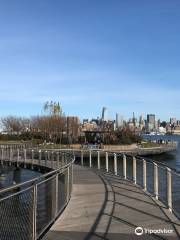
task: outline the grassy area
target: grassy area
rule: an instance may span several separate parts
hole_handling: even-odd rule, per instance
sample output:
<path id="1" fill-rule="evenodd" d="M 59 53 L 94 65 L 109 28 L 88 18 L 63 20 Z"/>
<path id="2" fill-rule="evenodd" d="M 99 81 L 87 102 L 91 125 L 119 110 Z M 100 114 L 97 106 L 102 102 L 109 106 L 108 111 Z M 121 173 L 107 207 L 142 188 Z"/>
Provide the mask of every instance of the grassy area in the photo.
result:
<path id="1" fill-rule="evenodd" d="M 160 147 L 160 144 L 153 142 L 142 142 L 140 146 L 142 147 L 140 148 L 149 148 L 156 147 Z"/>

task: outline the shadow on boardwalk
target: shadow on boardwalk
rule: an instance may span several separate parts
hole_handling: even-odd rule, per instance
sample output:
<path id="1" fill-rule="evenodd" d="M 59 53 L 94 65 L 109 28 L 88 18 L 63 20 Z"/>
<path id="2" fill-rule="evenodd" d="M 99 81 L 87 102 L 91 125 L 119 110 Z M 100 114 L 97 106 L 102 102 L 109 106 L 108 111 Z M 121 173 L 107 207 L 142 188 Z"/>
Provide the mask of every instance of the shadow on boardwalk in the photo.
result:
<path id="1" fill-rule="evenodd" d="M 55 223 L 47 234 L 44 239 L 49 240 L 82 240 L 89 240 L 102 239 L 106 240 L 115 239 L 119 240 L 134 239 L 164 239 L 173 240 L 180 239 L 179 235 L 180 229 L 180 222 L 160 203 L 155 201 L 149 196 L 144 193 L 141 189 L 130 182 L 113 175 L 96 171 L 80 166 L 74 166 L 74 188 L 71 200 L 61 217 Z M 163 229 L 172 230 L 174 233 L 166 234 L 144 234 L 141 236 L 136 236 L 134 232 L 136 227 L 141 227 L 144 229 Z"/>

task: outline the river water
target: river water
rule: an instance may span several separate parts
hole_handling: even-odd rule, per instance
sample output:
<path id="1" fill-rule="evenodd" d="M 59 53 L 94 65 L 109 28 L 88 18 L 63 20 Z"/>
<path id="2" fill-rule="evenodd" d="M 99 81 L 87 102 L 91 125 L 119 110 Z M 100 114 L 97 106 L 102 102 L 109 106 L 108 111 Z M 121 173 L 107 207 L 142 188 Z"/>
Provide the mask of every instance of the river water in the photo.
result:
<path id="1" fill-rule="evenodd" d="M 39 176 L 43 174 L 42 173 L 35 171 L 30 170 L 28 169 L 18 168 L 14 166 L 0 165 L 0 189 L 8 187 L 13 185 L 16 184 L 27 181 L 31 179 Z"/>
<path id="2" fill-rule="evenodd" d="M 154 160 L 157 161 L 158 161 L 163 163 L 171 168 L 172 168 L 179 172 L 180 170 L 180 136 L 176 135 L 143 135 L 143 138 L 146 140 L 166 140 L 175 141 L 179 143 L 178 146 L 177 150 L 170 153 L 169 153 L 153 156 L 148 157 Z"/>

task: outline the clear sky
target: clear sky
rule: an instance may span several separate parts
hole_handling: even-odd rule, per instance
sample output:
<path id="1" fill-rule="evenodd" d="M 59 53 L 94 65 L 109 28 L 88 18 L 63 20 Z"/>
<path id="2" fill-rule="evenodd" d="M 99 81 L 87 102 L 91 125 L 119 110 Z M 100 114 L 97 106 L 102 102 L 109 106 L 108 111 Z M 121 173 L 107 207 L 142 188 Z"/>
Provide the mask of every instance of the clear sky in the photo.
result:
<path id="1" fill-rule="evenodd" d="M 149 1 L 141 0 L 43 0 L 7 0 L 0 2 L 0 116 L 12 114 L 28 116 L 41 113 L 43 102 L 49 100 L 60 101 L 65 113 L 71 115 L 78 115 L 82 117 L 95 117 L 100 115 L 102 107 L 106 106 L 109 110 L 110 116 L 114 117 L 115 113 L 119 112 L 126 118 L 131 117 L 133 110 L 137 115 L 151 113 L 155 113 L 159 118 L 168 120 L 172 115 L 180 119 L 180 0 L 153 0 Z"/>

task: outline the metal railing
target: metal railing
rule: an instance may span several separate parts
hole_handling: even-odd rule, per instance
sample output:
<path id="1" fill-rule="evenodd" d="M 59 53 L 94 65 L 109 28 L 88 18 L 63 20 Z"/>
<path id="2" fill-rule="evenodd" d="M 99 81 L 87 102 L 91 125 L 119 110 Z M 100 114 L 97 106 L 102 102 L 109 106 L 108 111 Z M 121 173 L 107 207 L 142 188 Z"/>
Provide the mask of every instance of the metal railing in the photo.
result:
<path id="1" fill-rule="evenodd" d="M 6 240 L 11 239 L 15 240 L 40 239 L 42 236 L 53 223 L 63 210 L 67 204 L 71 195 L 73 179 L 73 170 L 74 154 L 78 157 L 82 166 L 87 166 L 115 174 L 118 177 L 131 181 L 140 187 L 154 198 L 163 202 L 165 206 L 180 219 L 180 174 L 162 164 L 139 157 L 136 157 L 122 153 L 97 150 L 72 150 L 52 151 L 33 149 L 0 149 L 0 163 L 4 164 L 35 168 L 51 169 L 51 171 L 37 178 L 13 186 L 0 191 L 0 240 Z"/>
<path id="2" fill-rule="evenodd" d="M 0 190 L 0 240 L 33 240 L 40 239 L 41 237 L 53 223 L 61 213 L 67 204 L 71 196 L 73 180 L 73 168 L 74 156 L 69 153 L 57 151 L 49 151 L 33 150 L 5 149 L 1 149 L 0 160 L 1 164 L 6 164 L 26 167 L 39 168 L 41 167 L 50 170 L 50 171 L 38 177 L 22 183 Z"/>
<path id="3" fill-rule="evenodd" d="M 111 152 L 98 150 L 90 150 L 88 151 L 83 150 L 75 152 L 80 159 L 80 164 L 85 166 L 94 167 L 98 169 L 105 169 L 106 172 L 111 172 L 116 175 L 120 177 L 131 181 L 135 184 L 141 187 L 145 192 L 149 194 L 156 199 L 161 201 L 164 205 L 180 219 L 180 173 L 176 172 L 175 169 L 171 169 L 165 165 L 154 161 L 145 159 L 141 157 L 134 157 L 134 156 L 116 152 Z"/>

